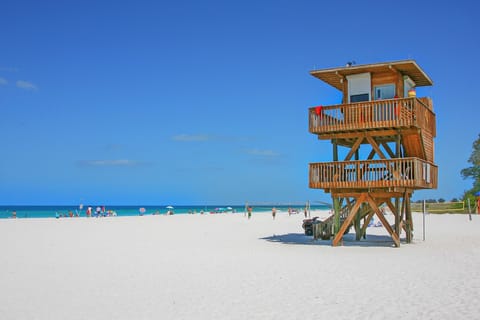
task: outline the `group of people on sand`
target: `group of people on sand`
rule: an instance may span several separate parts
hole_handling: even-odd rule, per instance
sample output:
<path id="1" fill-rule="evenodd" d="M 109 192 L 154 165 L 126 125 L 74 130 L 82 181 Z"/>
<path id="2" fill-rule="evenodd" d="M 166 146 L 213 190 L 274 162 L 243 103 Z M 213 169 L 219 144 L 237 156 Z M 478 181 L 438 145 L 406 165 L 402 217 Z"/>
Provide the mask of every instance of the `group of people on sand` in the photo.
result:
<path id="1" fill-rule="evenodd" d="M 93 209 L 90 205 L 86 210 L 86 217 L 98 217 L 96 218 L 103 217 L 107 217 L 116 216 L 117 214 L 115 211 L 111 210 L 106 210 L 105 206 L 97 206 L 94 212 Z"/>
<path id="2" fill-rule="evenodd" d="M 174 211 L 173 210 L 169 210 L 164 214 L 169 215 L 174 215 Z M 158 210 L 154 212 L 153 211 L 152 215 L 162 215 L 162 213 Z M 142 213 L 139 215 L 143 215 Z"/>
<path id="3" fill-rule="evenodd" d="M 293 214 L 297 214 L 299 213 L 297 209 L 293 209 L 289 207 L 288 210 L 288 214 L 289 216 Z M 272 217 L 274 221 L 276 216 L 277 211 L 276 207 L 273 207 L 272 210 Z M 306 206 L 304 210 L 304 215 L 306 219 L 308 215 L 309 217 L 310 215 L 309 209 L 308 211 Z"/>
<path id="4" fill-rule="evenodd" d="M 55 214 L 55 218 L 60 219 L 58 218 L 67 217 L 78 217 L 80 216 L 78 212 L 73 213 L 73 211 L 71 210 L 69 210 L 68 213 L 56 212 Z"/>

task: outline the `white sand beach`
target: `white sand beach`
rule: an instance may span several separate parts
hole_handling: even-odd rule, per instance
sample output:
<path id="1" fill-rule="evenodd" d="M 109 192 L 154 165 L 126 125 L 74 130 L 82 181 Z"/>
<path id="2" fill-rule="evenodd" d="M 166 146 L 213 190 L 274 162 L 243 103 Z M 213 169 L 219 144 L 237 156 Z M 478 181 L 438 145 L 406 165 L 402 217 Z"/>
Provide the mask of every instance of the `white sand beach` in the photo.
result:
<path id="1" fill-rule="evenodd" d="M 134 217 L 49 219 L 5 219 L 0 221 L 0 319 L 271 319 L 479 319 L 480 312 L 480 216 L 474 216 L 470 222 L 467 215 L 426 215 L 426 241 L 422 241 L 422 214 L 414 214 L 415 230 L 413 243 L 394 248 L 391 240 L 384 228 L 367 228 L 367 240 L 355 242 L 352 234 L 345 236 L 344 246 L 332 248 L 329 241 L 315 241 L 304 235 L 301 226 L 303 216 L 278 213 L 275 221 L 270 214 L 254 214 L 250 221 L 241 214 L 155 216 Z"/>

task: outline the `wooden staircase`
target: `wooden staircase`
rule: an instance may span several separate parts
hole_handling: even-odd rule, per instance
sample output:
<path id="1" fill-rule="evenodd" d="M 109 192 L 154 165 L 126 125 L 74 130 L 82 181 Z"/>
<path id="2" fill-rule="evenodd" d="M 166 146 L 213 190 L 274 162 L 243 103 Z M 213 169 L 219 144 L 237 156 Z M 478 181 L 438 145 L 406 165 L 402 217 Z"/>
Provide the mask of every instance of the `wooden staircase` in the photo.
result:
<path id="1" fill-rule="evenodd" d="M 432 133 L 425 129 L 421 130 L 405 131 L 402 135 L 402 144 L 404 148 L 404 157 L 415 157 L 429 162 L 434 163 L 434 146 L 433 137 Z"/>

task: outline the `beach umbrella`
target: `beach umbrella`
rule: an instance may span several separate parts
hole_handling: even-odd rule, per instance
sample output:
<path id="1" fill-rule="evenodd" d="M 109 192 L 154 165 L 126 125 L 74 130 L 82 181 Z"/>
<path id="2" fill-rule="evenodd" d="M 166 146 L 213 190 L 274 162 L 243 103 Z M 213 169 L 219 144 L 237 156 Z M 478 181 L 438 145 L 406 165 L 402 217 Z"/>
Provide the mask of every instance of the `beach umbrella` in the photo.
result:
<path id="1" fill-rule="evenodd" d="M 143 207 L 139 209 L 139 212 L 143 214 L 144 213 L 146 212 L 146 209 Z"/>

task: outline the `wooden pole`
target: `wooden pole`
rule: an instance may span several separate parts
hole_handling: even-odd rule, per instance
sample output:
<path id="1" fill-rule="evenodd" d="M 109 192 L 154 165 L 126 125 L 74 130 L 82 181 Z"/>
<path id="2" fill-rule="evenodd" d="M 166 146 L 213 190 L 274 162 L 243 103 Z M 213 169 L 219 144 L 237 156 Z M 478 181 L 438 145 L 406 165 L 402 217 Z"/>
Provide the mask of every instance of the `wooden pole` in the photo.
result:
<path id="1" fill-rule="evenodd" d="M 365 240 L 366 236 L 366 228 L 367 228 L 370 221 L 375 213 L 375 210 L 372 209 L 370 213 L 367 216 L 365 222 L 362 227 L 362 231 L 361 231 L 364 237 Z"/>
<path id="2" fill-rule="evenodd" d="M 340 214 L 341 210 L 340 205 L 340 200 L 337 196 L 333 198 L 334 210 L 334 221 L 333 226 L 334 230 L 334 235 L 336 235 L 340 228 Z M 338 145 L 335 139 L 333 141 L 332 139 L 333 147 L 333 161 L 338 161 Z"/>
<path id="3" fill-rule="evenodd" d="M 468 200 L 469 215 L 469 220 L 472 221 L 471 208 L 470 200 L 468 197 L 467 202 Z"/>
<path id="4" fill-rule="evenodd" d="M 334 199 L 333 197 L 334 211 L 334 228 L 333 232 L 335 236 L 338 232 L 340 228 L 340 215 L 341 211 L 339 198 L 335 197 Z"/>
<path id="5" fill-rule="evenodd" d="M 395 219 L 396 226 L 395 224 L 396 231 L 399 235 L 400 237 L 401 231 L 401 224 L 403 217 L 403 202 L 402 204 L 402 208 L 400 205 L 400 197 L 396 197 L 395 200 L 395 207 L 397 212 L 396 221 Z"/>
<path id="6" fill-rule="evenodd" d="M 405 215 L 406 217 L 405 211 L 406 213 L 405 205 L 405 201 L 403 200 L 401 204 L 400 215 L 400 229 L 402 229 L 402 227 L 405 231 L 406 233 L 405 220 Z M 400 198 L 399 199 L 400 201 Z"/>
<path id="7" fill-rule="evenodd" d="M 359 242 L 362 236 L 362 229 L 360 225 L 361 219 L 361 218 L 360 214 L 363 206 L 360 206 L 360 208 L 358 212 L 356 214 L 354 220 L 354 227 L 356 235 L 356 240 Z M 359 145 L 355 152 L 355 160 L 358 161 L 359 159 L 359 155 L 360 145 Z M 357 166 L 357 173 L 360 171 Z M 349 207 L 351 207 L 350 204 L 349 202 Z"/>
<path id="8" fill-rule="evenodd" d="M 396 211 L 395 216 L 395 231 L 398 235 L 400 237 L 401 232 L 401 228 L 400 223 L 401 225 L 402 215 L 400 205 L 400 199 L 399 197 L 395 197 L 395 207 Z M 395 146 L 395 154 L 396 158 L 400 158 L 401 156 L 401 135 L 397 133 L 396 137 Z"/>
<path id="9" fill-rule="evenodd" d="M 425 222 L 426 208 L 426 204 L 424 199 L 423 202 L 423 241 L 425 241 Z"/>
<path id="10" fill-rule="evenodd" d="M 338 145 L 335 139 L 333 141 L 332 139 L 333 149 L 333 161 L 338 161 Z"/>
<path id="11" fill-rule="evenodd" d="M 358 241 L 360 240 L 362 236 L 362 232 L 360 224 L 361 220 L 360 215 L 362 209 L 360 209 L 357 213 L 354 218 L 354 227 L 356 235 L 356 240 Z"/>
<path id="12" fill-rule="evenodd" d="M 406 239 L 407 243 L 411 243 L 412 239 L 413 224 L 411 211 L 410 198 L 409 193 L 405 192 L 404 200 L 405 204 L 406 224 Z"/>

